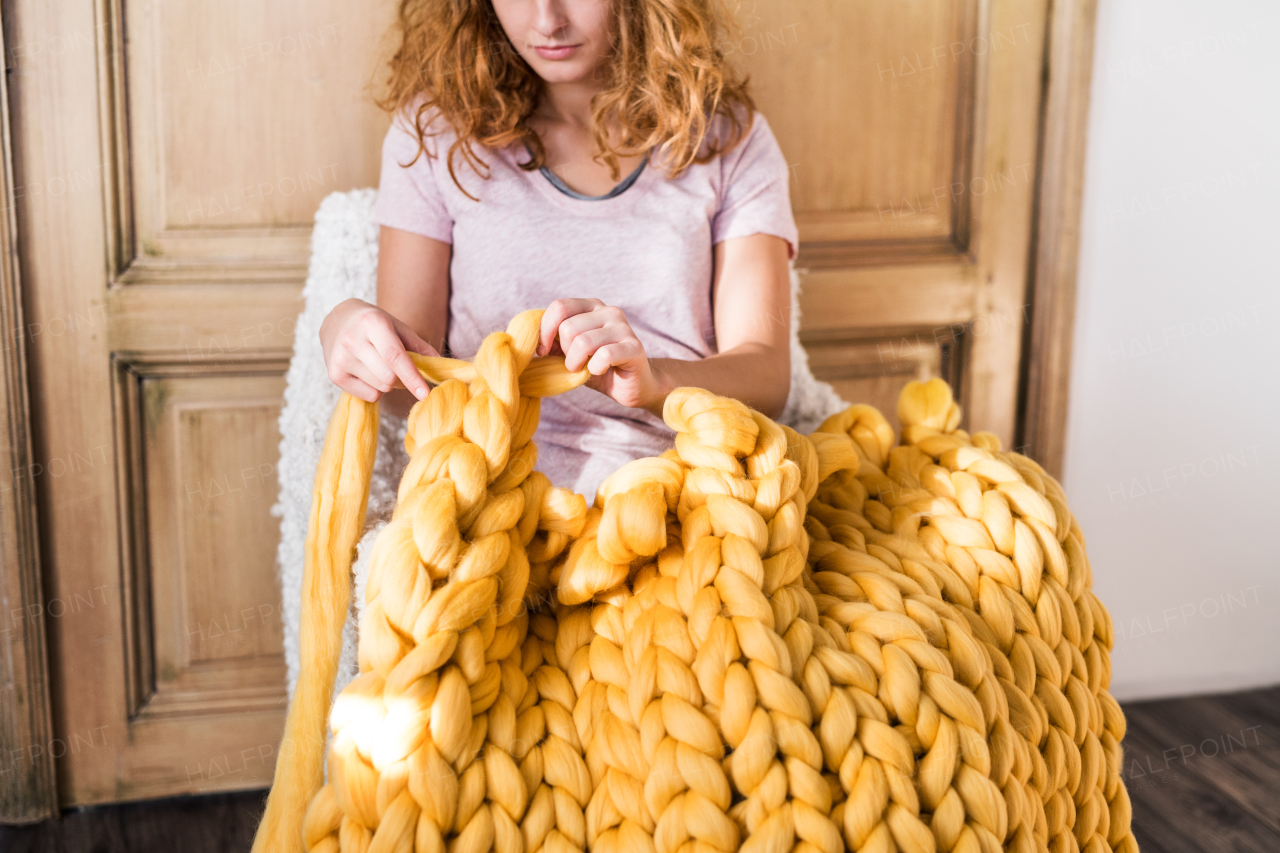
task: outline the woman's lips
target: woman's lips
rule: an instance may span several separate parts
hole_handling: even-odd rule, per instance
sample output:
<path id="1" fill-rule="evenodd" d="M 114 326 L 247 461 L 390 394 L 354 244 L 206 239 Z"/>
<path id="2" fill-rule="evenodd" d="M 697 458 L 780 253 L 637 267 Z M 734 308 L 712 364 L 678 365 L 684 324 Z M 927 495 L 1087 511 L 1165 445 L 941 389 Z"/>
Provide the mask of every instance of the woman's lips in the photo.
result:
<path id="1" fill-rule="evenodd" d="M 539 46 L 534 48 L 541 57 L 554 60 L 566 58 L 581 45 L 566 45 L 568 46 L 546 47 Z"/>

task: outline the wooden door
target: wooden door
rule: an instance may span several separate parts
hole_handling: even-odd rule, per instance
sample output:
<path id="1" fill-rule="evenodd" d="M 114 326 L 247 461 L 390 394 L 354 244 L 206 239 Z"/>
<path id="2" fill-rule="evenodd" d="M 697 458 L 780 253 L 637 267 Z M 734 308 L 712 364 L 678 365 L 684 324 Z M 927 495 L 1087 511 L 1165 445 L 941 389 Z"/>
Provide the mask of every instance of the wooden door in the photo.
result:
<path id="1" fill-rule="evenodd" d="M 801 239 L 803 337 L 816 375 L 833 383 L 846 400 L 876 404 L 896 427 L 896 397 L 905 381 L 940 375 L 951 383 L 966 414 L 965 427 L 992 430 L 1009 446 L 1014 436 L 1021 335 L 1030 307 L 1026 295 L 1037 159 L 1037 139 L 1048 2 L 1044 0 L 920 0 L 908 3 L 873 0 L 755 0 L 741 18 L 744 33 L 733 42 L 731 54 L 756 83 L 757 98 L 792 166 L 792 197 Z"/>
<path id="2" fill-rule="evenodd" d="M 279 592 L 275 576 L 278 419 L 314 210 L 331 191 L 376 185 L 385 119 L 365 95 L 393 9 L 391 3 L 304 2 L 18 2 L 8 23 L 18 213 L 36 459 L 44 468 L 37 481 L 54 715 L 59 795 L 64 805 L 263 786 L 270 780 L 285 709 Z"/>
<path id="3" fill-rule="evenodd" d="M 369 104 L 366 89 L 386 51 L 394 3 L 111 0 L 12 0 L 5 5 L 17 220 L 26 334 L 43 581 L 39 623 L 48 644 L 59 799 L 65 806 L 267 785 L 284 713 L 279 595 L 274 575 L 277 420 L 315 207 L 331 191 L 376 185 L 385 117 Z M 742 5 L 741 30 L 724 48 L 753 75 L 756 95 L 792 165 L 792 195 L 802 242 L 804 336 L 816 371 L 850 400 L 876 403 L 892 417 L 898 388 L 908 379 L 942 374 L 959 393 L 969 425 L 1012 440 L 1027 312 L 1048 0 L 755 0 Z"/>

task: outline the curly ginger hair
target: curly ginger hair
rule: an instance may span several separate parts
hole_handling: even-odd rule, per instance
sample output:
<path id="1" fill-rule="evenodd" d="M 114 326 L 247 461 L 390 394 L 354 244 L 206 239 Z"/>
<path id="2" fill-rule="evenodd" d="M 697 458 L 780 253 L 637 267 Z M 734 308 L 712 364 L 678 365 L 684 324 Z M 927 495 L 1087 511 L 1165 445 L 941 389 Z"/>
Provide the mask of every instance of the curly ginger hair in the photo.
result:
<path id="1" fill-rule="evenodd" d="M 749 130 L 755 105 L 748 92 L 749 79 L 738 74 L 719 47 L 736 25 L 721 0 L 613 0 L 613 51 L 603 64 L 604 88 L 592 99 L 593 133 L 598 153 L 594 158 L 607 164 L 615 181 L 620 177 L 619 156 L 631 156 L 656 147 L 669 158 L 668 178 L 675 179 L 694 163 L 705 163 L 733 149 Z M 540 137 L 527 123 L 535 108 L 544 82 L 512 46 L 489 0 L 400 0 L 397 25 L 401 43 L 392 58 L 385 93 L 375 103 L 392 115 L 417 102 L 414 124 L 421 154 L 426 152 L 427 114 L 434 108 L 452 127 L 457 137 L 446 155 L 449 173 L 462 192 L 472 199 L 458 180 L 453 161 L 458 154 L 484 177 L 487 167 L 474 153 L 471 142 L 496 150 L 522 141 L 534 155 L 520 167 L 530 171 L 545 165 L 547 154 Z M 724 139 L 708 139 L 711 120 L 718 111 L 728 117 L 731 130 Z M 607 129 L 612 120 L 622 129 L 618 147 L 609 145 Z"/>

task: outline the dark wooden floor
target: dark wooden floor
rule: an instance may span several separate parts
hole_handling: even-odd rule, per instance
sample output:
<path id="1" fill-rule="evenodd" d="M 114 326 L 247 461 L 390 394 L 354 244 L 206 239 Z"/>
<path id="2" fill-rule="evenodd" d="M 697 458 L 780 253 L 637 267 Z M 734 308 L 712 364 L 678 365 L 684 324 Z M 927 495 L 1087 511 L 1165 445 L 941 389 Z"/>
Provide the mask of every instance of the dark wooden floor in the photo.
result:
<path id="1" fill-rule="evenodd" d="M 1217 696 L 1128 704 L 1124 706 L 1128 725 L 1125 747 L 1125 778 L 1134 808 L 1134 830 L 1143 853 L 1180 853 L 1190 851 L 1238 851 L 1242 853 L 1280 853 L 1280 686 L 1271 689 Z"/>
<path id="2" fill-rule="evenodd" d="M 239 853 L 250 850 L 254 833 L 263 811 L 266 790 L 248 792 L 186 797 L 67 811 L 60 819 L 26 827 L 0 827 L 0 852 L 5 853 Z"/>
<path id="3" fill-rule="evenodd" d="M 1124 705 L 1128 723 L 1125 777 L 1133 802 L 1135 834 L 1144 853 L 1280 853 L 1280 687 L 1244 693 Z M 249 850 L 266 792 L 254 792 L 176 799 L 72 811 L 58 820 L 32 827 L 0 827 L 0 851 L 11 853 L 232 853 Z"/>

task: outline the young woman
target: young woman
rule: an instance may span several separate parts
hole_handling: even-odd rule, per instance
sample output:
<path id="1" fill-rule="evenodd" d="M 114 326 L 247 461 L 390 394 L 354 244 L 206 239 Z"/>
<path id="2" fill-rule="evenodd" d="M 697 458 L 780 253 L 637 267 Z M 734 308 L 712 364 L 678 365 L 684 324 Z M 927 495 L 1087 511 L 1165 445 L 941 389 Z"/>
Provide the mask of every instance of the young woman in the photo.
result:
<path id="1" fill-rule="evenodd" d="M 391 62 L 390 92 L 380 104 L 395 115 L 383 145 L 380 187 L 373 215 L 380 228 L 376 305 L 349 299 L 330 312 L 320 331 L 329 377 L 344 390 L 402 416 L 429 391 L 404 351 L 472 357 L 484 337 L 524 309 L 545 308 L 538 354 L 564 353 L 568 369 L 589 368 L 589 385 L 542 402 L 538 467 L 557 484 L 593 498 L 600 482 L 623 463 L 670 448 L 673 435 L 661 420 L 662 404 L 672 388 L 692 384 L 741 401 L 773 417 L 782 411 L 789 389 L 789 272 L 798 241 L 788 193 L 788 166 L 769 127 L 719 48 L 728 34 L 729 14 L 713 0 L 402 0 L 400 11 L 401 46 Z"/>

